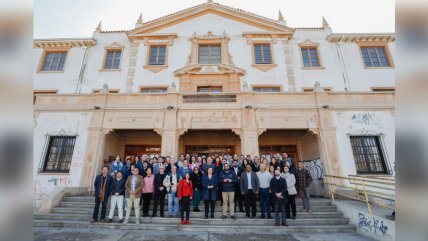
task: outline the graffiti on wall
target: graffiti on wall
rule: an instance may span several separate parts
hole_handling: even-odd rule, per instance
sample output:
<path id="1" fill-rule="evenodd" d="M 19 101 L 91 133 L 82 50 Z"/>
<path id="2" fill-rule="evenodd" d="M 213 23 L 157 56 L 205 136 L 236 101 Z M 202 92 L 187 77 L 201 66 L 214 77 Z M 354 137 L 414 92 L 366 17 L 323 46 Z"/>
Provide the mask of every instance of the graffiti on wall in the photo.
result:
<path id="1" fill-rule="evenodd" d="M 374 113 L 364 112 L 366 113 L 361 113 L 353 114 L 352 118 L 351 119 L 354 124 L 367 125 L 365 126 L 374 125 L 379 125 L 379 121 L 375 114 Z"/>
<path id="2" fill-rule="evenodd" d="M 323 165 L 321 159 L 317 158 L 319 159 L 311 160 L 303 160 L 304 168 L 309 171 L 313 180 L 309 187 L 311 195 L 322 196 L 324 195 L 324 189 L 325 191 L 324 184 L 324 170 Z"/>
<path id="3" fill-rule="evenodd" d="M 70 181 L 69 177 L 59 177 L 53 176 L 52 178 L 48 180 L 48 183 L 51 183 L 55 185 L 53 186 L 70 186 L 71 184 L 71 179 Z"/>
<path id="4" fill-rule="evenodd" d="M 365 214 L 359 213 L 359 228 L 360 228 L 368 232 L 370 232 L 379 235 L 386 235 L 388 228 L 385 224 L 384 226 L 384 221 L 376 219 L 375 217 L 369 218 L 371 217 L 366 217 Z"/>

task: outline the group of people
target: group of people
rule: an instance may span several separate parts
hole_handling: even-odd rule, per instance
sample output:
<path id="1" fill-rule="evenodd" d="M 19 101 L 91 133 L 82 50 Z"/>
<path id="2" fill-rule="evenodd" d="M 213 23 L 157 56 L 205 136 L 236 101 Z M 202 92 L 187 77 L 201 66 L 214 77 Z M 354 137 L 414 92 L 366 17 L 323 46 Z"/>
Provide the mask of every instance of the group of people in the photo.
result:
<path id="1" fill-rule="evenodd" d="M 287 226 L 286 218 L 296 219 L 296 197 L 298 190 L 302 198 L 304 211 L 310 212 L 309 186 L 312 180 L 310 173 L 304 167 L 302 162 L 298 162 L 298 167 L 294 167 L 294 160 L 288 157 L 287 152 L 281 155 L 277 154 L 269 159 L 241 155 L 203 156 L 180 155 L 179 160 L 169 157 L 155 156 L 149 157 L 148 155 L 136 156 L 133 163 L 129 155 L 123 163 L 118 155 L 109 166 L 104 166 L 101 173 L 96 178 L 94 183 L 95 193 L 95 204 L 92 222 L 98 222 L 99 208 L 101 204 L 101 222 L 112 222 L 116 206 L 118 210 L 119 223 L 128 224 L 132 207 L 134 207 L 136 224 L 140 224 L 140 207 L 142 207 L 143 217 L 149 216 L 150 205 L 153 198 L 153 209 L 151 217 L 157 217 L 158 206 L 160 217 L 164 217 L 164 200 L 168 200 L 168 217 L 174 217 L 178 218 L 180 209 L 181 224 L 190 224 L 190 209 L 193 204 L 193 212 L 200 212 L 199 205 L 202 199 L 205 207 L 205 219 L 214 218 L 215 207 L 217 201 L 222 201 L 222 219 L 226 219 L 229 211 L 231 219 L 236 219 L 237 206 L 240 212 L 245 212 L 247 218 L 255 218 L 257 213 L 257 199 L 260 203 L 261 219 L 272 218 L 271 213 L 275 213 L 276 225 L 282 225 Z M 111 195 L 111 204 L 108 219 L 105 218 L 108 200 Z M 124 205 L 126 210 L 125 219 L 123 219 Z"/>

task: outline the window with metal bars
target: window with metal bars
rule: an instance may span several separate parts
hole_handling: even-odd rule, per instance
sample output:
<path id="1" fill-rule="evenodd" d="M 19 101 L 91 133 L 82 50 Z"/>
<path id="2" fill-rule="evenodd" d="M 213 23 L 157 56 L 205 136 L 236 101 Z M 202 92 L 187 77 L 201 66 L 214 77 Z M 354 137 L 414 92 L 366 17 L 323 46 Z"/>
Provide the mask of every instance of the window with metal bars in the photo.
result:
<path id="1" fill-rule="evenodd" d="M 166 47 L 167 46 L 151 46 L 150 49 L 150 54 L 149 65 L 165 65 Z"/>
<path id="2" fill-rule="evenodd" d="M 381 174 L 388 173 L 384 157 L 382 151 L 379 138 L 378 136 L 352 136 L 350 137 L 352 149 L 355 161 L 356 169 L 358 174 Z"/>
<path id="3" fill-rule="evenodd" d="M 301 47 L 301 50 L 304 67 L 320 67 L 320 63 L 319 62 L 317 48 L 315 47 Z"/>
<path id="4" fill-rule="evenodd" d="M 254 49 L 255 63 L 258 64 L 272 64 L 272 61 L 271 48 L 270 44 L 256 44 L 254 45 Z"/>
<path id="5" fill-rule="evenodd" d="M 221 61 L 221 46 L 219 45 L 199 45 L 199 63 L 202 64 L 219 64 Z"/>
<path id="6" fill-rule="evenodd" d="M 253 87 L 253 91 L 256 92 L 280 92 L 280 88 L 278 87 Z"/>
<path id="7" fill-rule="evenodd" d="M 119 69 L 120 67 L 121 56 L 122 50 L 107 50 L 106 58 L 105 61 L 104 65 L 104 69 Z"/>
<path id="8" fill-rule="evenodd" d="M 387 56 L 385 52 L 385 48 L 383 47 L 361 47 L 361 50 L 365 66 L 366 67 L 389 67 L 391 66 Z"/>
<path id="9" fill-rule="evenodd" d="M 46 52 L 44 58 L 42 68 L 41 70 L 44 71 L 63 71 L 66 57 L 67 56 L 67 52 L 66 51 L 62 51 L 60 52 Z"/>
<path id="10" fill-rule="evenodd" d="M 70 169 L 72 157 L 76 139 L 76 136 L 50 136 L 48 142 L 49 142 L 46 154 L 43 165 L 39 170 L 39 172 L 61 172 L 68 173 Z"/>

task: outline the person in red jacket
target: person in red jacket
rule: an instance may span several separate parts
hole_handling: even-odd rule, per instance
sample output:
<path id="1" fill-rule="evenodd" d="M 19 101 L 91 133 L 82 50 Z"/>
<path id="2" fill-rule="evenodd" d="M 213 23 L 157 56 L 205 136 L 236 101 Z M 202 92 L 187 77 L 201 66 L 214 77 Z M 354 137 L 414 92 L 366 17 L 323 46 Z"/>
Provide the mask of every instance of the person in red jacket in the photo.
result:
<path id="1" fill-rule="evenodd" d="M 193 196 L 193 187 L 192 183 L 190 179 L 190 174 L 189 172 L 185 172 L 184 177 L 185 175 L 185 178 L 180 180 L 178 187 L 178 193 L 177 195 L 179 200 L 181 204 L 181 224 L 190 224 L 189 218 L 190 208 L 190 202 Z M 184 212 L 186 212 L 186 221 L 184 221 Z"/>

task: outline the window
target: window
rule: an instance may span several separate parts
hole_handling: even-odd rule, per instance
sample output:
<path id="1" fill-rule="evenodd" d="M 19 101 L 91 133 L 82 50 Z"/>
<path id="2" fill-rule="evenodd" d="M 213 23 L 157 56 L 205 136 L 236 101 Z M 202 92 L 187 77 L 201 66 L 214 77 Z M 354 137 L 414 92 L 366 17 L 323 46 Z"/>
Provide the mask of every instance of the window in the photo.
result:
<path id="1" fill-rule="evenodd" d="M 385 52 L 385 48 L 383 47 L 361 47 L 361 50 L 365 66 L 366 67 L 389 67 L 391 66 L 389 61 Z"/>
<path id="2" fill-rule="evenodd" d="M 320 67 L 320 63 L 319 62 L 317 48 L 315 47 L 301 47 L 302 58 L 304 67 Z"/>
<path id="3" fill-rule="evenodd" d="M 167 90 L 167 88 L 141 88 L 141 93 L 165 93 Z"/>
<path id="4" fill-rule="evenodd" d="M 358 174 L 366 174 L 387 173 L 386 166 L 382 151 L 381 152 L 379 137 L 377 136 L 351 136 L 350 138 L 357 171 Z"/>
<path id="5" fill-rule="evenodd" d="M 254 47 L 255 63 L 258 64 L 272 64 L 272 60 L 271 49 L 270 44 L 255 44 Z"/>
<path id="6" fill-rule="evenodd" d="M 221 46 L 219 45 L 199 45 L 199 63 L 202 64 L 219 64 L 221 61 Z"/>
<path id="7" fill-rule="evenodd" d="M 41 70 L 44 71 L 63 71 L 64 66 L 67 53 L 66 51 L 63 51 L 59 52 L 46 52 L 44 57 L 43 64 Z"/>
<path id="8" fill-rule="evenodd" d="M 119 90 L 108 90 L 109 93 L 114 93 L 115 94 L 119 93 Z M 101 90 L 97 89 L 92 91 L 94 92 L 92 93 L 101 93 Z"/>
<path id="9" fill-rule="evenodd" d="M 104 65 L 104 69 L 120 69 L 121 54 L 122 50 L 107 50 L 106 57 Z"/>
<path id="10" fill-rule="evenodd" d="M 393 87 L 373 87 L 371 88 L 373 92 L 395 92 L 395 88 Z"/>
<path id="11" fill-rule="evenodd" d="M 204 93 L 217 93 L 222 92 L 222 87 L 220 86 L 200 86 L 197 88 L 197 92 Z"/>
<path id="12" fill-rule="evenodd" d="M 150 54 L 149 65 L 165 65 L 166 47 L 167 46 L 150 46 Z"/>
<path id="13" fill-rule="evenodd" d="M 253 87 L 253 91 L 256 92 L 280 92 L 280 87 Z"/>
<path id="14" fill-rule="evenodd" d="M 311 87 L 307 88 L 306 87 L 302 88 L 303 90 L 303 92 L 314 92 L 314 88 Z M 323 90 L 326 92 L 330 92 L 333 90 L 329 87 L 323 87 Z"/>
<path id="15" fill-rule="evenodd" d="M 43 167 L 41 171 L 46 172 L 69 172 L 76 138 L 76 136 L 49 136 L 49 143 Z"/>

